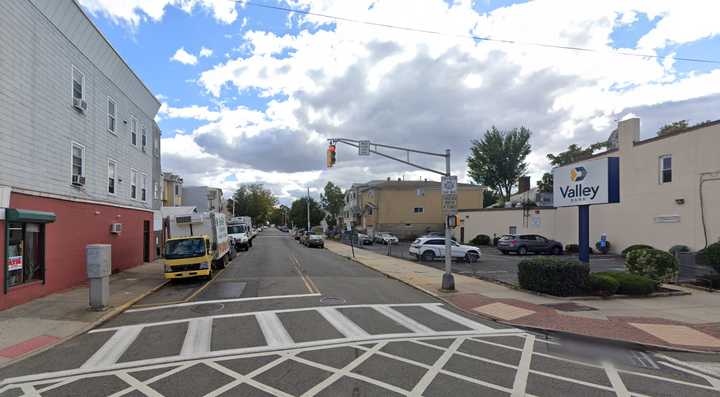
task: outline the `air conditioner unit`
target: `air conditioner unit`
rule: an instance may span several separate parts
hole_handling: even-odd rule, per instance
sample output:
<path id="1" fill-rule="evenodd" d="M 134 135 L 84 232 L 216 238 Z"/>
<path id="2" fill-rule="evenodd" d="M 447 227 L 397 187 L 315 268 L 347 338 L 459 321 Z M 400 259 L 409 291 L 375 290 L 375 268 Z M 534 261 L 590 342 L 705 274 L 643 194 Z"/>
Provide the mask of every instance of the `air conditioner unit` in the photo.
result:
<path id="1" fill-rule="evenodd" d="M 120 234 L 122 231 L 122 224 L 120 223 L 115 223 L 111 224 L 110 232 L 113 234 Z"/>
<path id="2" fill-rule="evenodd" d="M 72 175 L 72 184 L 76 186 L 84 186 L 86 181 L 85 176 L 77 175 Z"/>
<path id="3" fill-rule="evenodd" d="M 87 103 L 86 101 L 81 99 L 82 98 L 73 98 L 73 107 L 83 112 L 87 110 Z"/>

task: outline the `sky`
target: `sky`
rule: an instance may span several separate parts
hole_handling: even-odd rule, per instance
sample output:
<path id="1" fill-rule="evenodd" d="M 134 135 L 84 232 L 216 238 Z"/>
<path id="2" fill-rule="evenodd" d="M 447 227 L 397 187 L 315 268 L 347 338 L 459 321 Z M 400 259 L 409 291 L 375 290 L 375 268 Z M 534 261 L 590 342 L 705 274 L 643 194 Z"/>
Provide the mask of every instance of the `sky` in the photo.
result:
<path id="1" fill-rule="evenodd" d="M 572 143 L 586 145 L 607 139 L 620 118 L 640 116 L 642 138 L 652 137 L 663 124 L 686 118 L 690 123 L 720 119 L 720 2 L 703 0 L 615 0 L 593 1 L 561 0 L 512 1 L 478 0 L 240 0 L 78 0 L 107 38 L 162 103 L 157 119 L 162 131 L 162 169 L 183 175 L 186 184 L 222 187 L 227 197 L 240 183 L 262 183 L 287 204 L 310 188 L 315 197 L 329 180 L 345 188 L 368 180 L 391 178 L 439 180 L 439 176 L 376 156 L 360 157 L 354 147 L 338 145 L 336 167 L 326 168 L 327 138 L 344 137 L 437 152 L 451 149 L 452 173 L 469 183 L 466 162 L 471 144 L 492 126 L 507 130 L 523 126 L 532 131 L 529 171 L 534 183 L 550 168 L 546 154 L 559 152 Z M 265 5 L 413 29 L 396 29 L 257 6 Z M 444 169 L 444 159 L 411 154 L 410 159 L 433 169 Z M 537 43 L 587 48 L 594 51 L 566 50 L 533 45 Z M 688 62 L 676 58 L 702 58 L 718 62 Z M 404 152 L 387 152 L 404 158 Z"/>

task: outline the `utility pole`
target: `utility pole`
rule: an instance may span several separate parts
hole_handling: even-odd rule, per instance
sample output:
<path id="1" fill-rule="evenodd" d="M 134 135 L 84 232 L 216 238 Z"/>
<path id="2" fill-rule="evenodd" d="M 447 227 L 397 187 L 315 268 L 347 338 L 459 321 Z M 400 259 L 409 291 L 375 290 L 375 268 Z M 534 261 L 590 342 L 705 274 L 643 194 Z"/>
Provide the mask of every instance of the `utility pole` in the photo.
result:
<path id="1" fill-rule="evenodd" d="M 381 144 L 368 141 L 364 141 L 344 138 L 332 138 L 328 140 L 330 147 L 328 150 L 329 155 L 328 166 L 332 167 L 336 161 L 335 157 L 336 153 L 335 148 L 336 143 L 340 142 L 357 148 L 361 156 L 371 153 L 420 169 L 443 176 L 443 182 L 454 179 L 454 185 L 456 190 L 456 179 L 451 176 L 451 166 L 450 149 L 446 149 L 444 153 L 438 153 L 423 151 L 402 147 Z M 445 272 L 443 273 L 441 287 L 444 290 L 451 291 L 455 289 L 454 282 L 454 277 L 452 273 L 451 237 L 451 229 L 448 220 L 448 215 L 455 214 L 456 203 L 451 207 L 445 208 L 445 201 L 443 196 L 443 205 L 444 209 L 443 213 L 445 232 Z M 410 153 L 414 153 L 445 158 L 446 166 L 444 172 L 436 170 L 411 162 L 410 157 Z M 376 150 L 379 147 L 406 152 L 406 159 L 398 158 Z M 454 194 L 458 194 L 455 190 Z"/>
<path id="2" fill-rule="evenodd" d="M 310 201 L 309 186 L 307 189 L 307 201 L 306 199 L 307 207 L 307 231 L 309 232 L 311 228 L 310 215 Z"/>

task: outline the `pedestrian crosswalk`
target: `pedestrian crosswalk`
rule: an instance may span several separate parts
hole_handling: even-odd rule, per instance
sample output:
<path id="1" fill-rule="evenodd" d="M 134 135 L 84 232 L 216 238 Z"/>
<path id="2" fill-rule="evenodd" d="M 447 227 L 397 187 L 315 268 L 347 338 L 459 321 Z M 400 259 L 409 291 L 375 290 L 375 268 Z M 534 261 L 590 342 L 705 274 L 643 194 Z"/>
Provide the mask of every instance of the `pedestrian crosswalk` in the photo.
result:
<path id="1" fill-rule="evenodd" d="M 81 369 L 107 369 L 117 365 L 158 363 L 164 360 L 179 360 L 218 355 L 290 348 L 328 343 L 339 343 L 363 340 L 376 340 L 389 337 L 408 336 L 428 336 L 463 333 L 478 334 L 498 332 L 498 330 L 452 312 L 439 303 L 408 304 L 346 305 L 273 310 L 257 312 L 231 313 L 103 328 L 89 331 L 93 334 L 111 334 L 104 344 L 88 358 Z M 177 350 L 164 352 L 164 356 L 130 361 L 123 358 L 127 350 L 154 343 L 141 337 L 142 332 L 151 328 L 155 330 L 178 324 L 185 324 L 185 334 Z M 312 314 L 320 316 L 304 316 L 328 322 L 339 337 L 321 337 L 316 340 L 297 342 L 293 338 L 298 326 L 288 327 L 282 318 L 289 314 Z M 242 340 L 246 335 L 236 335 L 237 347 L 213 349 L 213 337 L 228 337 L 220 334 L 225 327 L 215 326 L 218 321 L 242 322 L 247 326 L 256 325 L 262 337 L 254 341 Z M 392 328 L 369 331 L 360 326 L 353 317 L 367 320 L 369 313 L 362 310 L 378 313 L 392 323 Z M 441 318 L 446 325 L 443 331 L 437 331 L 422 320 L 433 316 Z M 299 327 L 315 328 L 318 323 L 307 323 Z M 382 321 L 373 321 L 373 327 L 381 326 Z M 447 330 L 447 323 L 455 324 L 452 330 Z M 517 331 L 502 329 L 504 333 Z M 411 314 L 404 309 L 413 309 Z"/>

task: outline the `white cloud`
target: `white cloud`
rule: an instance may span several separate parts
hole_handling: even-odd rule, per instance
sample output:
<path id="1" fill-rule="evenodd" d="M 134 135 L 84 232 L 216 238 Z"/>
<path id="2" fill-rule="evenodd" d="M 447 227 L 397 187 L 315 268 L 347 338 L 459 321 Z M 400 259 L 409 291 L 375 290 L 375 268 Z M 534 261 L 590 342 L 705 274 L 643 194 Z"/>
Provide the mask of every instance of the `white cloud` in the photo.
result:
<path id="1" fill-rule="evenodd" d="M 232 24 L 237 18 L 236 2 L 227 0 L 109 0 L 79 0 L 79 3 L 94 15 L 101 14 L 116 23 L 123 23 L 135 29 L 140 23 L 148 21 L 157 22 L 161 20 L 168 6 L 177 7 L 190 14 L 195 8 L 199 8 L 210 11 L 216 20 L 224 24 Z"/>
<path id="2" fill-rule="evenodd" d="M 194 55 L 188 52 L 182 47 L 178 49 L 170 59 L 172 61 L 180 62 L 180 63 L 188 65 L 195 65 L 197 62 L 197 57 Z"/>
<path id="3" fill-rule="evenodd" d="M 263 112 L 240 107 L 219 109 L 217 117 L 189 134 L 197 149 L 214 160 L 215 170 L 202 177 L 225 178 L 230 172 L 238 178 L 271 178 L 273 184 L 288 184 L 279 190 L 289 196 L 304 183 L 316 186 L 329 179 L 344 185 L 369 179 L 406 176 L 413 178 L 435 177 L 380 158 L 358 158 L 354 149 L 339 147 L 339 162 L 335 169 L 324 170 L 324 138 L 338 135 L 358 139 L 363 138 L 439 151 L 449 147 L 453 154 L 453 169 L 466 181 L 465 161 L 470 143 L 492 125 L 502 128 L 525 126 L 534 131 L 530 170 L 535 178 L 549 168 L 544 154 L 561 150 L 571 143 L 587 144 L 605 139 L 618 119 L 630 111 L 657 124 L 672 101 L 685 101 L 682 109 L 698 108 L 691 116 L 701 119 L 717 117 L 712 107 L 701 107 L 701 98 L 720 93 L 720 68 L 709 72 L 677 73 L 677 61 L 613 55 L 612 34 L 617 28 L 635 23 L 641 14 L 660 21 L 627 52 L 645 54 L 675 43 L 688 43 L 720 33 L 720 25 L 705 22 L 718 12 L 719 4 L 668 1 L 616 0 L 592 2 L 536 0 L 482 13 L 475 12 L 470 1 L 416 0 L 360 0 L 351 2 L 319 0 L 297 0 L 292 3 L 314 12 L 446 32 L 450 37 L 344 23 L 332 27 L 327 19 L 310 16 L 291 18 L 302 27 L 323 25 L 324 29 L 301 30 L 296 34 L 282 34 L 259 30 L 244 33 L 243 51 L 225 55 L 227 59 L 200 74 L 198 84 L 219 101 L 238 92 L 250 92 L 269 97 L 277 96 Z M 513 40 L 519 43 L 545 42 L 598 49 L 598 53 L 567 51 L 522 44 L 503 44 L 460 37 L 470 34 Z M 429 160 L 424 165 L 441 168 L 443 164 Z M 198 175 L 199 171 L 188 167 L 187 172 Z"/>
<path id="4" fill-rule="evenodd" d="M 217 121 L 220 117 L 220 112 L 216 111 L 210 111 L 207 106 L 202 106 L 194 105 L 186 107 L 171 107 L 166 102 L 162 102 L 158 113 L 158 117 L 160 120 L 165 119 L 192 119 L 204 121 Z"/>
<path id="5" fill-rule="evenodd" d="M 199 57 L 211 57 L 213 53 L 213 50 L 202 46 L 199 52 Z"/>

